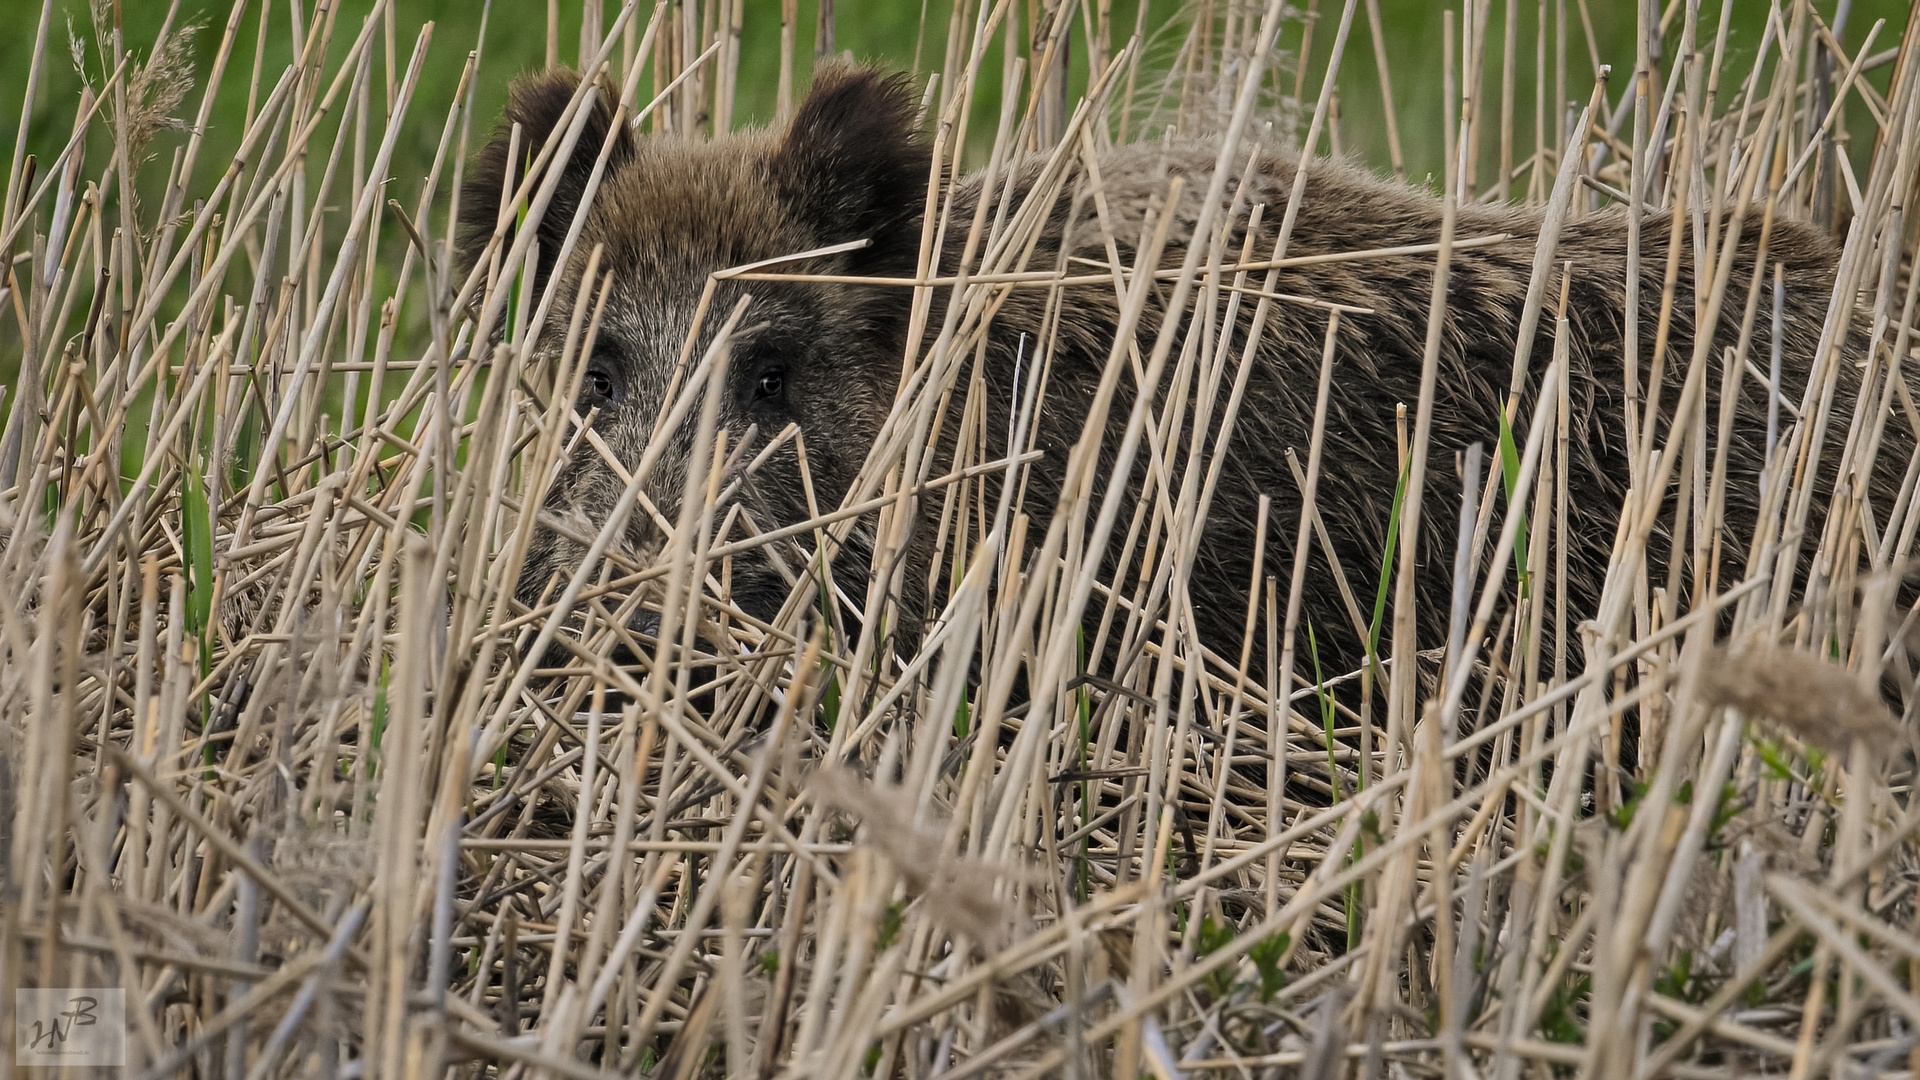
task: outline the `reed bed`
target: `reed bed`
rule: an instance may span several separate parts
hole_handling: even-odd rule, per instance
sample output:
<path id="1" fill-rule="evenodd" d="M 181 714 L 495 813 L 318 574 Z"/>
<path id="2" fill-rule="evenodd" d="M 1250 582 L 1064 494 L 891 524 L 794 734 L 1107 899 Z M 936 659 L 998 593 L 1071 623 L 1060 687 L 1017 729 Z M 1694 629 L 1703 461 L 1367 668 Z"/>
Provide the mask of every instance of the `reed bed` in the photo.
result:
<path id="1" fill-rule="evenodd" d="M 1470 3 L 1448 17 L 1442 108 L 1392 99 L 1408 72 L 1366 71 L 1365 43 L 1393 35 L 1372 0 L 1307 5 L 1200 0 L 1166 24 L 1116 25 L 1108 4 L 971 3 L 927 9 L 928 127 L 949 176 L 970 144 L 994 147 L 986 166 L 1182 130 L 1218 130 L 1226 163 L 1256 121 L 1322 153 L 1341 146 L 1340 74 L 1385 96 L 1389 169 L 1405 170 L 1399 130 L 1445 122 L 1444 199 L 1525 202 L 1566 220 L 1624 199 L 1714 238 L 1739 214 L 1813 217 L 1846 242 L 1828 330 L 1868 326 L 1860 393 L 1836 395 L 1833 366 L 1785 414 L 1767 473 L 1733 476 L 1716 463 L 1724 432 L 1629 414 L 1602 421 L 1645 447 L 1598 610 L 1566 609 L 1568 409 L 1550 397 L 1515 426 L 1465 506 L 1421 505 L 1435 389 L 1406 403 L 1401 445 L 1294 447 L 1309 514 L 1258 523 L 1315 544 L 1314 475 L 1323 454 L 1374 454 L 1406 463 L 1402 546 L 1348 575 L 1398 597 L 1363 712 L 1296 622 L 1303 561 L 1261 567 L 1248 583 L 1243 654 L 1209 653 L 1169 597 L 1182 596 L 1210 451 L 1165 407 L 1140 445 L 1172 479 L 1133 523 L 1143 576 L 1101 581 L 1090 515 L 1048 540 L 1026 533 L 1013 468 L 1024 451 L 965 408 L 967 334 L 927 335 L 891 432 L 845 505 L 793 531 L 814 575 L 858 521 L 897 538 L 907 497 L 942 500 L 944 611 L 912 650 L 803 601 L 762 622 L 729 601 L 729 559 L 775 539 L 725 515 L 729 450 L 707 437 L 659 558 L 635 562 L 603 530 L 585 572 L 528 608 L 513 589 L 556 460 L 597 449 L 568 407 L 569 368 L 531 362 L 544 322 L 516 242 L 462 275 L 448 222 L 478 132 L 474 87 L 506 76 L 470 52 L 445 112 L 421 105 L 422 70 L 467 51 L 385 0 L 360 24 L 296 3 L 297 62 L 270 71 L 242 0 L 219 22 L 212 70 L 194 68 L 177 18 L 151 43 L 122 42 L 108 13 L 74 31 L 94 71 L 58 157 L 29 158 L 24 114 L 0 220 L 7 415 L 0 439 L 0 873 L 0 996 L 35 987 L 123 987 L 135 1077 L 1088 1076 L 1847 1077 L 1920 1071 L 1920 857 L 1914 830 L 1913 475 L 1892 506 L 1843 487 L 1824 530 L 1804 529 L 1821 462 L 1869 474 L 1888 425 L 1920 428 L 1913 399 L 1920 54 L 1915 21 L 1835 32 L 1806 0 L 1773 5 L 1761 45 L 1733 67 L 1724 15 L 1685 0 L 1644 12 L 1637 68 L 1594 76 L 1579 53 L 1586 2 Z M 743 5 L 687 1 L 586 10 L 577 47 L 548 24 L 548 58 L 606 72 L 658 138 L 706 138 L 735 114 Z M 1017 261 L 1038 213 L 982 215 L 978 265 L 953 305 L 987 319 L 1001 290 L 1061 290 L 1061 274 Z M 1462 518 L 1451 640 L 1418 640 L 1412 578 L 1456 565 L 1456 553 L 1415 550 L 1420 513 Z M 1229 257 L 1160 274 L 1199 326 L 1232 337 L 1228 299 L 1266 266 Z M 1728 490 L 1743 485 L 1768 505 L 1756 573 L 1739 579 L 1714 556 Z M 250 83 L 241 150 L 229 163 L 200 153 L 217 87 Z M 709 435 L 720 348 L 698 357 L 673 407 Z M 59 11 L 44 5 L 26 96 L 61 56 Z M 952 461 L 914 441 L 938 416 L 964 430 Z M 1700 556 L 1652 577 L 1648 550 L 1673 536 Z M 1553 253 L 1544 251 L 1531 313 L 1556 319 Z M 403 139 L 436 147 L 424 177 L 391 171 Z M 804 76 L 793 5 L 784 8 L 781 73 Z M 1079 612 L 1104 610 L 1118 649 L 1088 648 Z M 991 140 L 971 103 L 988 79 L 1004 90 Z M 1182 380 L 1199 401 L 1225 403 L 1219 368 Z M 1474 237 L 1434 236 L 1436 275 Z M 1811 412 L 1852 417 L 1815 439 Z"/>

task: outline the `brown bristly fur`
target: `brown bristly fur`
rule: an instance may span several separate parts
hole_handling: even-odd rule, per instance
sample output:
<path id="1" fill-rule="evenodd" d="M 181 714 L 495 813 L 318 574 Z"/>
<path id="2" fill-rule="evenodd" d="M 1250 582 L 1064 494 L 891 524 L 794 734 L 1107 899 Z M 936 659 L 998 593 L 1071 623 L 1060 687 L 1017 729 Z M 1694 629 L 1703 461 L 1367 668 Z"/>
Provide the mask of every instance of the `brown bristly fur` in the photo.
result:
<path id="1" fill-rule="evenodd" d="M 747 132 L 704 143 L 624 138 L 559 284 L 552 322 L 562 326 L 588 249 L 604 244 L 612 298 L 588 380 L 600 432 L 630 467 L 649 437 L 711 273 L 857 239 L 869 246 L 789 268 L 827 276 L 913 278 L 929 159 L 903 78 L 846 67 L 823 72 L 788 130 Z M 1308 445 L 1326 304 L 1344 305 L 1318 503 L 1334 552 L 1355 593 L 1371 595 L 1396 487 L 1395 406 L 1416 400 L 1434 255 L 1429 252 L 1286 266 L 1273 290 L 1323 304 L 1282 299 L 1271 306 L 1187 587 L 1202 641 L 1224 656 L 1238 655 L 1257 498 L 1270 495 L 1276 522 L 1298 518 L 1300 493 L 1282 452 Z M 910 289 L 887 285 L 723 279 L 716 284 L 713 311 L 751 294 L 747 331 L 736 338 L 722 420 L 736 445 L 753 430 L 763 441 L 793 423 L 804 437 L 815 502 L 810 508 L 790 443 L 752 478 L 745 505 L 761 530 L 805 520 L 847 497 L 886 418 L 907 354 Z M 1627 224 L 1623 211 L 1605 211 L 1567 223 L 1555 259 L 1569 270 L 1571 434 L 1568 604 L 1592 611 L 1610 556 L 1634 447 L 1620 426 Z M 1006 287 L 983 340 L 984 431 L 1009 431 L 1019 363 L 1049 363 L 1033 447 L 1045 455 L 1024 473 L 1025 507 L 1039 536 L 1058 501 L 1063 470 L 1101 378 L 1122 303 L 1112 283 L 1068 285 L 1057 300 L 1043 288 Z M 1462 246 L 1453 254 L 1432 453 L 1442 464 L 1474 442 L 1496 447 L 1542 213 L 1473 205 L 1458 214 Z M 1160 267 L 1180 266 L 1219 150 L 1213 143 L 1179 141 L 1118 147 L 1100 154 L 1100 190 L 1077 170 L 1023 254 L 989 270 L 1055 270 L 1085 281 L 1114 255 L 1129 268 L 1152 212 L 1175 215 Z M 1441 207 L 1434 196 L 1340 161 L 1315 162 L 1285 255 L 1290 259 L 1434 244 Z M 1777 219 L 1767 237 L 1767 266 L 1786 270 L 1782 394 L 1789 407 L 1801 401 L 1829 299 L 1837 251 L 1811 226 Z M 1294 178 L 1294 158 L 1271 147 L 1260 152 L 1247 191 L 1228 185 L 1237 212 L 1220 242 L 1226 252 L 1270 253 Z M 1315 548 L 1306 609 L 1329 673 L 1359 667 L 1363 640 Z M 617 474 L 589 455 L 576 455 L 549 496 L 548 511 L 596 528 L 622 486 Z M 923 497 L 898 600 L 902 642 L 910 642 L 941 600 L 925 591 L 941 501 Z M 1705 415 L 1718 421 L 1721 360 L 1739 339 L 1761 229 L 1748 221 L 1712 345 Z M 1694 343 L 1695 257 L 1690 249 L 1680 259 L 1660 404 L 1669 423 Z M 554 73 L 517 83 L 508 115 L 530 148 L 541 146 L 574 90 L 574 76 Z M 1659 212 L 1641 222 L 1640 354 L 1643 373 L 1660 320 L 1670 224 Z M 1766 386 L 1741 376 L 1728 474 L 1756 479 L 1764 463 Z M 762 559 L 735 558 L 732 596 L 749 614 L 770 618 L 796 586 Z M 497 133 L 466 196 L 466 236 L 485 237 L 494 223 L 506 138 Z M 1756 522 L 1758 483 L 1732 486 L 1725 511 L 1723 574 L 1737 581 Z M 955 274 L 985 181 L 959 180 L 940 245 L 942 275 Z M 1452 583 L 1444 565 L 1420 576 L 1421 645 L 1444 644 Z M 1523 442 L 1541 375 L 1554 350 L 1554 319 L 1542 318 L 1511 426 Z M 547 532 L 521 588 L 530 601 L 585 549 Z M 646 492 L 671 521 L 679 495 L 690 424 Z M 858 531 L 834 563 L 850 596 L 864 597 L 874 538 Z M 1040 156 L 1014 163 L 993 199 L 1021 208 L 1047 164 Z M 1099 474 L 1109 474 L 1135 391 L 1125 376 L 1106 423 Z M 543 283 L 574 206 L 563 196 L 540 224 Z M 1443 464 L 1428 477 L 1429 506 L 1458 505 L 1459 475 Z M 1453 514 L 1425 514 L 1426 551 L 1453 549 Z M 1771 346 L 1770 300 L 1763 300 L 1745 357 L 1763 362 Z M 1143 356 L 1166 314 L 1153 296 L 1137 330 Z M 626 538 L 634 551 L 657 550 L 658 532 L 636 515 Z M 1292 530 L 1272 529 L 1266 566 L 1289 565 Z M 1842 403 L 1857 390 L 1851 337 L 1842 342 Z M 1893 430 L 1883 462 L 1905 463 L 1911 437 Z M 1870 494 L 1890 504 L 1900 478 L 1884 469 Z M 927 326 L 941 328 L 950 289 L 936 287 Z M 935 475 L 954 457 L 952 419 L 935 454 Z M 1101 580 L 1131 583 L 1116 545 Z M 1227 399 L 1223 387 L 1206 425 L 1212 447 Z M 1657 582 L 1672 540 L 1649 544 Z M 1186 193 L 1172 210 L 1157 205 L 1177 177 Z M 1253 205 L 1266 208 L 1260 236 L 1244 236 Z M 1150 481 L 1144 453 L 1132 472 L 1133 493 Z M 611 110 L 604 110 L 582 145 L 597 146 Z M 1249 332 L 1256 303 L 1240 304 L 1238 333 Z M 775 396 L 763 395 L 768 371 L 780 380 Z"/>

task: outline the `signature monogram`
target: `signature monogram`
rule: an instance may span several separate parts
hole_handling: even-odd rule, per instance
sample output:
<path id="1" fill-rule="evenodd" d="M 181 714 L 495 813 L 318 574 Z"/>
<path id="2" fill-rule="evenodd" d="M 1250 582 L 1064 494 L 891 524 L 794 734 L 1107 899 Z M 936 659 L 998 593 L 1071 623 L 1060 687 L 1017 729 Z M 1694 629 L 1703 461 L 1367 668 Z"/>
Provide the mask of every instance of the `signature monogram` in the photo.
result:
<path id="1" fill-rule="evenodd" d="M 125 1039 L 124 990 L 66 988 L 17 991 L 14 1001 L 16 1064 L 77 1064 L 124 1065 Z"/>

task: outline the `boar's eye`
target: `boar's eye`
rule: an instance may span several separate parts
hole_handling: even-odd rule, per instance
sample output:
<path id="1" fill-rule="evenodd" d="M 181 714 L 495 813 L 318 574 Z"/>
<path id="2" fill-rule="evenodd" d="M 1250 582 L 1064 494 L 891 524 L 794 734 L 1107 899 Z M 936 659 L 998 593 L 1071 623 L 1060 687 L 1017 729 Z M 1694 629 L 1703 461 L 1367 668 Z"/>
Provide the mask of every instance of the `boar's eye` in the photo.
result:
<path id="1" fill-rule="evenodd" d="M 775 401 L 780 398 L 784 390 L 784 372 L 778 368 L 769 368 L 760 374 L 753 388 L 753 399 L 755 403 Z"/>
<path id="2" fill-rule="evenodd" d="M 581 387 L 579 404 L 583 408 L 606 408 L 619 402 L 621 396 L 619 384 L 610 371 L 598 364 L 593 364 L 585 373 Z"/>

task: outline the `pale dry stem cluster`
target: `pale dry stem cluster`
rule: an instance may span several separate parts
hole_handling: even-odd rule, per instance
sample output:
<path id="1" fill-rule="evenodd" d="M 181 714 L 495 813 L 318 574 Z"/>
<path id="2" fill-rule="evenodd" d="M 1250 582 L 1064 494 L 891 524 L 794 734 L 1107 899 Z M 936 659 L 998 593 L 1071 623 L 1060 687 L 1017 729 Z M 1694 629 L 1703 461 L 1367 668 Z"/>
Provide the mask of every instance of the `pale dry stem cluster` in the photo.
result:
<path id="1" fill-rule="evenodd" d="M 1512 455 L 1465 507 L 1424 505 L 1438 336 L 1397 446 L 1299 446 L 1303 518 L 1257 523 L 1299 537 L 1293 566 L 1255 566 L 1241 656 L 1211 655 L 1193 635 L 1185 586 L 1218 455 L 1186 408 L 1144 401 L 1104 466 L 1090 423 L 1049 529 L 1029 534 L 1018 477 L 1038 409 L 1027 399 L 1013 431 L 985 430 L 968 360 L 1009 289 L 1060 291 L 1068 271 L 1112 281 L 1123 311 L 1109 379 L 1148 378 L 1209 416 L 1237 406 L 1241 303 L 1265 319 L 1284 254 L 1195 241 L 1182 267 L 1160 267 L 1163 219 L 1134 267 L 1030 267 L 1030 243 L 1079 162 L 1144 118 L 1217 125 L 1222 151 L 1195 235 L 1224 238 L 1235 209 L 1222 197 L 1278 93 L 1306 120 L 1305 146 L 1341 145 L 1333 90 L 1354 32 L 1389 35 L 1372 0 L 1293 24 L 1279 3 L 1203 0 L 1181 16 L 1179 50 L 1157 67 L 1104 4 L 959 3 L 926 104 L 938 162 L 957 162 L 983 78 L 1007 90 L 986 167 L 989 188 L 1026 154 L 1048 160 L 1028 200 L 980 200 L 961 277 L 901 282 L 921 299 L 895 410 L 848 503 L 782 534 L 751 534 L 721 499 L 743 466 L 713 415 L 734 309 L 711 349 L 689 347 L 663 431 L 700 431 L 660 558 L 642 566 L 620 541 L 666 441 L 658 433 L 606 527 L 560 521 L 592 547 L 581 573 L 529 610 L 513 594 L 546 487 L 565 455 L 607 452 L 568 406 L 597 324 L 592 270 L 564 327 L 525 283 L 535 229 L 508 229 L 464 279 L 449 256 L 475 80 L 502 77 L 472 53 L 444 118 L 417 100 L 433 27 L 405 47 L 406 4 L 382 0 L 360 26 L 295 3 L 297 63 L 268 71 L 237 2 L 156 197 L 126 198 L 146 148 L 183 92 L 184 29 L 135 55 L 109 30 L 60 156 L 29 160 L 23 116 L 0 226 L 9 385 L 0 454 L 1 995 L 23 987 L 123 986 L 134 1076 L 713 1076 L 1236 1075 L 1653 1078 L 1913 1072 L 1920 1024 L 1908 569 L 1920 517 L 1913 464 L 1892 506 L 1864 494 L 1885 424 L 1917 428 L 1911 211 L 1920 169 L 1920 52 L 1911 23 L 1842 43 L 1807 2 L 1776 6 L 1751 69 L 1724 67 L 1728 28 L 1683 0 L 1663 10 L 1680 46 L 1607 83 L 1558 131 L 1585 2 L 1470 4 L 1445 43 L 1446 200 L 1514 199 L 1547 213 L 1526 319 L 1558 319 L 1557 226 L 1614 199 L 1676 209 L 1710 311 L 1730 289 L 1727 233 L 1789 213 L 1850 222 L 1825 341 L 1864 318 L 1868 351 L 1825 358 L 1761 476 L 1730 475 L 1701 386 L 1766 357 L 1674 356 L 1687 388 L 1671 428 L 1636 410 L 1606 420 L 1641 448 L 1599 610 L 1565 610 L 1568 426 L 1564 392 L 1514 420 Z M 1398 596 L 1378 671 L 1317 676 L 1298 608 L 1324 454 L 1398 455 L 1408 474 L 1395 562 L 1347 571 Z M 584 17 L 578 63 L 607 75 L 640 126 L 691 139 L 732 117 L 743 5 L 688 2 Z M 826 565 L 855 528 L 871 529 L 879 566 L 904 539 L 913 498 L 938 504 L 945 607 L 912 656 L 803 591 L 769 623 L 729 602 L 730 557 L 792 539 L 853 611 L 881 610 L 890 580 L 859 594 Z M 1420 514 L 1461 514 L 1463 554 L 1451 642 L 1416 640 L 1412 578 L 1456 559 L 1414 549 Z M 1723 574 L 1721 507 L 1737 486 L 1761 492 L 1752 575 Z M 241 150 L 225 168 L 199 153 L 218 86 L 250 78 Z M 1144 454 L 1160 479 L 1128 520 L 1093 493 Z M 1537 50 L 1534 151 L 1520 160 L 1515 56 Z M 537 158 L 605 153 L 580 138 L 590 80 Z M 1815 469 L 1838 461 L 1843 481 L 1823 532 L 1806 530 Z M 439 131 L 429 174 L 388 178 L 398 141 Z M 1127 348 L 1151 288 L 1189 319 Z M 1437 327 L 1455 238 L 1451 211 L 1433 243 Z M 537 217 L 554 195 L 540 170 L 503 204 Z M 1101 579 L 1111 538 L 1142 554 L 1137 578 Z M 26 100 L 53 60 L 45 5 Z M 1834 395 L 1836 363 L 1864 366 L 1857 401 Z M 1070 97 L 1066 58 L 1079 49 L 1095 74 Z M 1649 546 L 1691 554 L 1650 580 Z M 959 425 L 956 456 L 936 460 L 938 425 Z M 541 335 L 563 340 L 557 365 L 531 363 Z M 1564 391 L 1564 355 L 1532 367 Z M 1383 59 L 1372 79 L 1403 122 Z M 786 5 L 783 75 L 797 37 Z"/>

